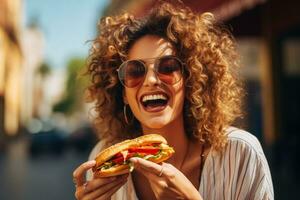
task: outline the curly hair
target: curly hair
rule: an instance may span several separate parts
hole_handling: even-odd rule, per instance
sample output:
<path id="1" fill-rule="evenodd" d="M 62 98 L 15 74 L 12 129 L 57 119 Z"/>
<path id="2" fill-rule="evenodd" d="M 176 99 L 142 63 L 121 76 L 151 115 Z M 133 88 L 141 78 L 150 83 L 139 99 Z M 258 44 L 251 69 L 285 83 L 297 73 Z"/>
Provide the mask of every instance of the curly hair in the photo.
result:
<path id="1" fill-rule="evenodd" d="M 216 149 L 221 149 L 225 146 L 227 139 L 225 129 L 234 122 L 237 117 L 241 116 L 241 97 L 243 93 L 235 72 L 239 65 L 234 39 L 226 29 L 218 24 L 211 13 L 196 14 L 183 5 L 174 5 L 170 3 L 163 3 L 154 8 L 148 15 L 142 18 L 136 18 L 128 13 L 102 19 L 98 25 L 99 35 L 94 39 L 88 60 L 88 72 L 91 77 L 91 84 L 88 89 L 89 100 L 96 101 L 95 110 L 98 115 L 94 117 L 96 125 L 99 129 L 100 137 L 105 138 L 112 142 L 127 138 L 132 138 L 141 134 L 141 126 L 136 119 L 129 125 L 125 123 L 123 112 L 123 87 L 118 79 L 117 69 L 126 58 L 131 45 L 138 39 L 146 35 L 157 35 L 172 43 L 176 49 L 179 57 L 185 64 L 185 80 L 184 119 L 185 130 L 188 137 L 207 143 Z"/>

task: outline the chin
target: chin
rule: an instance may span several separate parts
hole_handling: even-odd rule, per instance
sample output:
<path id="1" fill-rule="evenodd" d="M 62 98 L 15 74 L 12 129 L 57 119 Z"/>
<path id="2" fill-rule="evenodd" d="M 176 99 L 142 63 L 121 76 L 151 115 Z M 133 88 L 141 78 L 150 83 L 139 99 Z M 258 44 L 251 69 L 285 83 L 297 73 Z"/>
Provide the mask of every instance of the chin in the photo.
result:
<path id="1" fill-rule="evenodd" d="M 165 117 L 157 117 L 150 119 L 146 119 L 144 125 L 149 128 L 152 129 L 161 129 L 168 125 L 170 122 L 170 120 Z"/>

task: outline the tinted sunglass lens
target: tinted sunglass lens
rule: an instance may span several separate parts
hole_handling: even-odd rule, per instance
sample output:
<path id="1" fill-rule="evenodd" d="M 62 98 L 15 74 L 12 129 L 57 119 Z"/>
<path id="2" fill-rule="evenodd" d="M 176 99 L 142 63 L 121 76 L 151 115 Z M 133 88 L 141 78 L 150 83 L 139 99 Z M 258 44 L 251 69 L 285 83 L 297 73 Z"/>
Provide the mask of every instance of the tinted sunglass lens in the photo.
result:
<path id="1" fill-rule="evenodd" d="M 145 73 L 145 68 L 144 64 L 140 61 L 135 60 L 131 60 L 126 63 L 125 64 L 122 68 L 123 78 L 123 82 L 125 86 L 130 87 L 134 87 L 138 85 L 143 80 Z"/>
<path id="2" fill-rule="evenodd" d="M 164 57 L 160 59 L 157 65 L 157 70 L 160 80 L 168 84 L 174 84 L 178 82 L 181 79 L 182 75 L 182 63 L 177 59 L 173 57 Z"/>

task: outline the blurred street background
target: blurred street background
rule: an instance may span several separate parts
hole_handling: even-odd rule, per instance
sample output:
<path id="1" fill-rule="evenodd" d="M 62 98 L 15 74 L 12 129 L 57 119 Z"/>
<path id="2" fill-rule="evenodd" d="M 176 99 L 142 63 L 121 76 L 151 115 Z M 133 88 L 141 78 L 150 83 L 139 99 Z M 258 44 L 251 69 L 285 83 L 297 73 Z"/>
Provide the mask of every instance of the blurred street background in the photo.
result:
<path id="1" fill-rule="evenodd" d="M 91 43 L 90 42 L 97 34 L 96 24 L 102 16 L 118 14 L 126 10 L 137 16 L 144 16 L 154 4 L 156 0 L 90 0 L 86 1 L 30 0 L 0 0 L 0 179 L 0 200 L 33 200 L 74 199 L 74 186 L 72 182 L 72 172 L 78 165 L 87 160 L 89 152 L 97 141 L 94 128 L 91 124 L 92 104 L 84 103 L 84 90 L 89 79 L 83 75 L 86 60 Z M 245 117 L 237 123 L 257 137 L 262 144 L 270 166 L 274 185 L 275 199 L 299 199 L 298 191 L 300 187 L 299 157 L 300 153 L 300 16 L 300 2 L 295 0 L 212 0 L 208 1 L 182 0 L 186 5 L 196 12 L 200 13 L 208 11 L 214 13 L 217 19 L 228 27 L 237 40 L 242 66 L 240 74 L 247 92 L 245 99 Z"/>

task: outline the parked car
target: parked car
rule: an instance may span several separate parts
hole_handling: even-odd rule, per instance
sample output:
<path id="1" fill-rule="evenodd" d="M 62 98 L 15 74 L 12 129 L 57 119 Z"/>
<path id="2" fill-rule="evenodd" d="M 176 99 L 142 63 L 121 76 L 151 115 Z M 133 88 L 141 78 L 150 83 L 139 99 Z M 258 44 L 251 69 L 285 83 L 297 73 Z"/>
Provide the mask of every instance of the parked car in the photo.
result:
<path id="1" fill-rule="evenodd" d="M 88 124 L 85 124 L 74 131 L 70 134 L 68 138 L 68 142 L 71 148 L 74 148 L 76 151 L 81 152 L 87 152 L 91 150 L 98 140 L 96 136 L 95 132 L 92 126 Z"/>
<path id="2" fill-rule="evenodd" d="M 37 132 L 39 133 L 30 134 L 29 143 L 29 151 L 32 156 L 36 156 L 47 153 L 47 154 L 51 154 L 60 155 L 64 150 L 66 146 L 67 136 L 63 131 L 56 129 L 50 129 L 52 130 L 43 131 Z"/>

